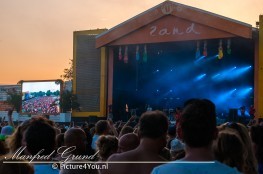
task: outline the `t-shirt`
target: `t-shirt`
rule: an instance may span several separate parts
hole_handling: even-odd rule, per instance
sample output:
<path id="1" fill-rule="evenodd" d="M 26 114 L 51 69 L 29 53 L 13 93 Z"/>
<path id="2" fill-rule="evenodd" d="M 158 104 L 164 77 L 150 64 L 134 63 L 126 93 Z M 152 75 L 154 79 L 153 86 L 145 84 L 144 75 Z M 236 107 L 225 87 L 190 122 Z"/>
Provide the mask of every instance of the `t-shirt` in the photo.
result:
<path id="1" fill-rule="evenodd" d="M 35 164 L 34 167 L 34 174 L 59 174 L 58 166 L 52 166 L 52 164 Z"/>
<path id="2" fill-rule="evenodd" d="M 232 168 L 224 164 L 217 161 L 202 162 L 198 162 L 194 161 L 195 162 L 187 161 L 172 161 L 174 162 L 169 162 L 169 163 L 158 166 L 153 169 L 152 174 L 168 174 L 172 173 L 179 174 L 240 174 L 240 173 L 236 168 Z"/>
<path id="3" fill-rule="evenodd" d="M 91 146 L 93 150 L 96 150 L 97 145 L 96 144 L 97 141 L 99 137 L 99 135 L 95 134 L 92 139 L 92 143 Z"/>

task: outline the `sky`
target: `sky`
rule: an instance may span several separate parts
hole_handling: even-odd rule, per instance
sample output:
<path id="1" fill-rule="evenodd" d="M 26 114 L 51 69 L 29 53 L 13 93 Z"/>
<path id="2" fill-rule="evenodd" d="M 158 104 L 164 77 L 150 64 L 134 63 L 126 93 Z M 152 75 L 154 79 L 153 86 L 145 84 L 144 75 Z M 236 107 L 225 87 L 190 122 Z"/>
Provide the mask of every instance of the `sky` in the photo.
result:
<path id="1" fill-rule="evenodd" d="M 53 81 L 48 81 L 50 82 L 24 82 L 22 85 L 22 92 L 28 92 L 26 91 L 33 92 L 38 92 L 40 91 L 45 92 L 49 90 L 52 92 L 54 92 L 58 90 L 59 92 L 60 90 L 60 84 L 58 84 Z"/>
<path id="2" fill-rule="evenodd" d="M 44 80 L 59 79 L 63 72 L 64 68 L 69 68 L 69 63 L 73 56 L 73 32 L 76 31 L 103 28 L 109 29 L 155 6 L 163 2 L 163 0 L 28 0 L 24 1 L 18 0 L 0 0 L 0 84 L 15 84 L 21 80 Z M 255 24 L 259 19 L 259 15 L 263 13 L 263 0 L 182 0 L 177 0 L 176 2 L 205 10 L 243 22 L 250 24 L 255 28 Z"/>

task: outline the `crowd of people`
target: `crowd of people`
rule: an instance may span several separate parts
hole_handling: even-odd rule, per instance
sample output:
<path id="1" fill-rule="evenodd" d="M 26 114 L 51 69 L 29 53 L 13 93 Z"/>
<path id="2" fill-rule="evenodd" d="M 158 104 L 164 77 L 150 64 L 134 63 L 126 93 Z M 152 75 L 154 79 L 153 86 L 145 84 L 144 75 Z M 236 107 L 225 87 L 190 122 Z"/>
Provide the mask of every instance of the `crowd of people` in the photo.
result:
<path id="1" fill-rule="evenodd" d="M 234 174 L 242 173 L 247 174 L 263 174 L 263 127 L 262 123 L 255 122 L 251 125 L 247 126 L 237 122 L 229 122 L 219 125 L 216 122 L 216 107 L 212 101 L 205 99 L 192 99 L 185 102 L 181 111 L 176 112 L 175 116 L 176 124 L 172 124 L 165 113 L 157 110 L 153 111 L 147 111 L 139 117 L 135 116 L 131 116 L 127 122 L 118 121 L 114 122 L 110 119 L 106 120 L 100 120 L 95 123 L 90 123 L 86 122 L 80 125 L 74 125 L 66 126 L 55 123 L 42 116 L 36 116 L 15 126 L 12 120 L 12 111 L 8 112 L 8 123 L 2 122 L 0 140 L 0 173 L 16 174 L 21 173 L 31 174 L 54 173 L 68 174 L 83 173 L 116 174 L 148 174 L 168 174 L 172 173 L 185 174 L 221 174 L 223 173 Z"/>
<path id="2" fill-rule="evenodd" d="M 59 99 L 58 97 L 48 96 L 43 96 L 41 97 L 36 97 L 28 100 L 22 101 L 22 112 L 24 113 L 37 114 L 41 113 L 46 114 L 51 114 L 55 115 L 59 114 Z"/>

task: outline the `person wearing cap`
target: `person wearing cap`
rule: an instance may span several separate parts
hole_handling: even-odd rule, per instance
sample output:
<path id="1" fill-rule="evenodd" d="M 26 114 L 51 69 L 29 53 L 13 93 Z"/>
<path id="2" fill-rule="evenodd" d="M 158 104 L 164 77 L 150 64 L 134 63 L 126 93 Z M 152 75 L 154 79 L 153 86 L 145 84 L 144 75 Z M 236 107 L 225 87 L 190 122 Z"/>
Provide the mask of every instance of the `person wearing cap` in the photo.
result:
<path id="1" fill-rule="evenodd" d="M 5 141 L 5 140 L 8 136 L 12 135 L 13 131 L 14 133 L 14 128 L 12 126 L 8 125 L 3 127 L 2 127 L 0 136 L 0 140 Z"/>
<path id="2" fill-rule="evenodd" d="M 170 144 L 171 144 L 170 153 L 172 157 L 172 160 L 178 160 L 184 157 L 185 156 L 185 152 L 184 147 L 185 147 L 184 143 L 183 143 L 178 139 L 176 138 L 172 140 Z"/>
<path id="3" fill-rule="evenodd" d="M 5 139 L 9 136 L 13 134 L 14 130 L 14 124 L 12 118 L 13 109 L 9 109 L 8 112 L 8 124 L 9 125 L 2 127 L 0 136 L 0 140 L 5 141 Z"/>
<path id="4" fill-rule="evenodd" d="M 2 127 L 0 137 L 0 155 L 4 155 L 4 154 L 8 153 L 8 149 L 7 146 L 6 141 L 5 141 L 7 137 L 11 135 L 14 131 L 14 128 L 13 127 L 8 125 L 9 126 L 6 126 Z"/>
<path id="5" fill-rule="evenodd" d="M 8 147 L 7 149 L 6 139 L 7 137 L 12 135 L 14 131 L 14 125 L 12 119 L 12 114 L 13 110 L 11 109 L 9 109 L 8 112 L 8 124 L 10 125 L 7 125 L 3 127 L 2 127 L 0 135 L 0 155 L 2 155 L 8 153 Z"/>

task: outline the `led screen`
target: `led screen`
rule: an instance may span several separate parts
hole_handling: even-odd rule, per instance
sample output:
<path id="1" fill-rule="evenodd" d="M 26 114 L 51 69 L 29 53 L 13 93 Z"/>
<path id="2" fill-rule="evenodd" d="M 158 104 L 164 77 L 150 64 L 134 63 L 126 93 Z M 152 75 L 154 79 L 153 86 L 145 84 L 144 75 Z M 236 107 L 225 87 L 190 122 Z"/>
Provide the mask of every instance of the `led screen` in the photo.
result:
<path id="1" fill-rule="evenodd" d="M 56 115 L 60 113 L 60 97 L 61 85 L 60 81 L 26 81 L 22 82 L 22 114 L 33 114 L 52 115 Z"/>

